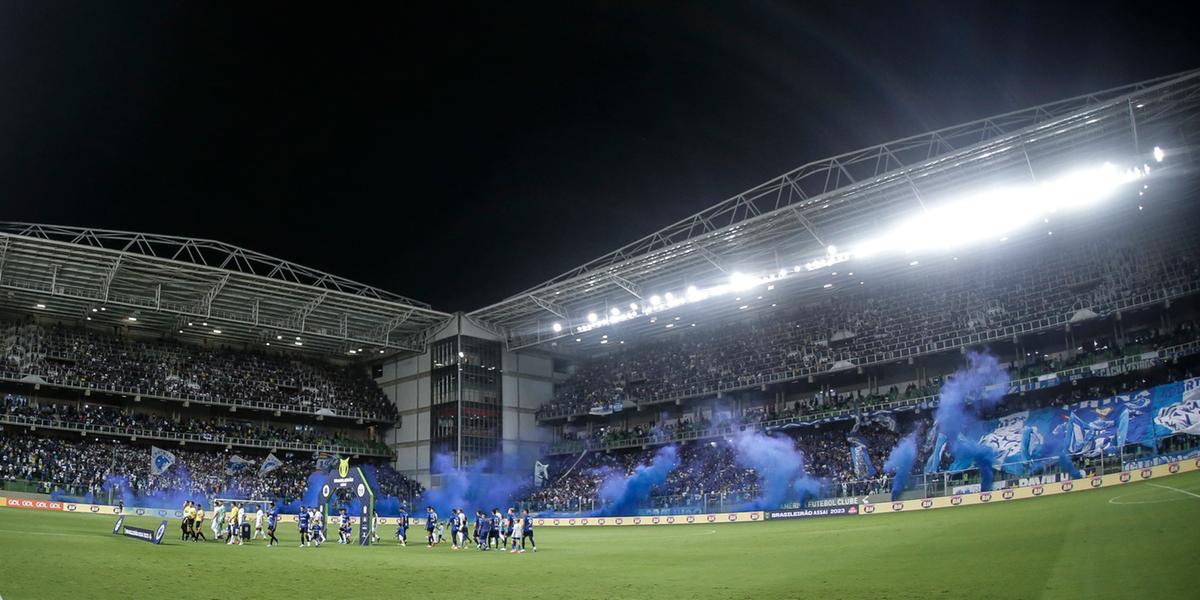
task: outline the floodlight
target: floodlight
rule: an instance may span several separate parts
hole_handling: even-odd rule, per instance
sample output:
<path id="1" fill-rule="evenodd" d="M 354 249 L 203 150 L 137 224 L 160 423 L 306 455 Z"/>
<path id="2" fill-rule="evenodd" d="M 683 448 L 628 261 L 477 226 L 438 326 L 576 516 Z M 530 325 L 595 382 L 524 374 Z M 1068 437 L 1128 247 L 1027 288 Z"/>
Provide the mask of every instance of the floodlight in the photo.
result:
<path id="1" fill-rule="evenodd" d="M 1160 147 L 1156 146 L 1153 149 L 1153 155 L 1157 163 L 1158 162 L 1162 162 L 1165 156 L 1164 151 Z"/>
<path id="2" fill-rule="evenodd" d="M 552 326 L 552 330 L 556 333 L 560 332 L 562 329 L 562 327 L 560 323 L 555 322 Z"/>

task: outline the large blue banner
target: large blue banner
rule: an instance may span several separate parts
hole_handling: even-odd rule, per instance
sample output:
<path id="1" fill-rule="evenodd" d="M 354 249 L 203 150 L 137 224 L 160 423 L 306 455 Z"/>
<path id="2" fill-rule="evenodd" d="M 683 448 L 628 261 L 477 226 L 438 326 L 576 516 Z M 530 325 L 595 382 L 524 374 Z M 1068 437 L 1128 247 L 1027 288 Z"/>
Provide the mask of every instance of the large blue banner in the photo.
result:
<path id="1" fill-rule="evenodd" d="M 1066 456 L 1100 456 L 1117 454 L 1125 444 L 1143 444 L 1153 448 L 1157 438 L 1181 434 L 1200 435 L 1200 377 L 1144 390 L 1062 406 L 1013 413 L 1000 418 L 981 422 L 963 435 L 995 450 L 994 466 L 1014 475 L 1025 475 Z M 959 471 L 973 467 L 969 460 L 955 459 L 948 470 Z M 936 468 L 932 456 L 926 467 L 926 473 Z M 934 448 L 934 455 L 941 455 L 940 448 Z"/>

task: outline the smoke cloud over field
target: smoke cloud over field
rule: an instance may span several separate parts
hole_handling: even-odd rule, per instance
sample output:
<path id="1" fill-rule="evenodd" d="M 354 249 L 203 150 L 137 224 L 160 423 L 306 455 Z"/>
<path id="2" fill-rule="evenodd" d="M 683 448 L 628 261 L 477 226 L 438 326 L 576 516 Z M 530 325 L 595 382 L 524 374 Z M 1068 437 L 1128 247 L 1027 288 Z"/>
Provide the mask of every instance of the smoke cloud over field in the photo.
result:
<path id="1" fill-rule="evenodd" d="M 968 463 L 978 468 L 981 474 L 981 489 L 987 491 L 991 489 L 994 476 L 995 449 L 979 442 L 974 430 L 981 413 L 994 407 L 1003 397 L 1007 389 L 1009 378 L 1007 371 L 1000 366 L 995 356 L 975 352 L 968 354 L 968 365 L 948 378 L 940 390 L 940 402 L 935 414 L 935 418 L 939 431 L 949 442 L 950 454 L 959 462 Z"/>
<path id="2" fill-rule="evenodd" d="M 917 455 L 916 438 L 916 431 L 901 439 L 892 450 L 884 464 L 884 470 L 893 474 L 893 483 L 890 497 L 893 501 L 898 499 L 901 493 L 906 488 Z"/>
<path id="3" fill-rule="evenodd" d="M 820 482 L 809 476 L 805 468 L 805 458 L 802 452 L 796 448 L 791 438 L 784 436 L 768 436 L 754 430 L 747 430 L 738 434 L 733 440 L 736 462 L 744 468 L 754 469 L 759 478 L 760 494 L 740 510 L 760 510 L 777 508 L 789 500 L 798 500 L 802 502 L 819 493 Z"/>
<path id="4" fill-rule="evenodd" d="M 632 474 L 627 476 L 622 472 L 609 472 L 598 487 L 598 495 L 604 506 L 595 513 L 597 516 L 632 515 L 650 495 L 654 487 L 659 486 L 666 482 L 668 476 L 678 465 L 678 450 L 673 444 L 659 449 L 655 454 L 650 464 L 637 466 Z"/>

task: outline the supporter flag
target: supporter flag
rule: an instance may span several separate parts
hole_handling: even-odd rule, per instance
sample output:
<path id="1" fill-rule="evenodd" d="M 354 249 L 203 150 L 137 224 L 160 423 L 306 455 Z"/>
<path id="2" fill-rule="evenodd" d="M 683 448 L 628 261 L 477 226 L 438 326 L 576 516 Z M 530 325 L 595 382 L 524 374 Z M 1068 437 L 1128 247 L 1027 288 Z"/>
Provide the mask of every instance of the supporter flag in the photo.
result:
<path id="1" fill-rule="evenodd" d="M 539 461 L 535 461 L 534 476 L 535 485 L 538 487 L 543 487 L 548 481 L 548 465 L 544 464 Z"/>
<path id="2" fill-rule="evenodd" d="M 849 433 L 846 440 L 851 443 L 850 451 L 852 464 L 856 477 L 863 478 L 876 476 L 876 470 L 869 456 L 867 449 L 867 444 L 860 434 L 854 433 Z"/>
<path id="3" fill-rule="evenodd" d="M 339 458 L 335 455 L 331 455 L 326 453 L 320 453 L 315 460 L 315 467 L 319 470 L 328 472 L 333 469 L 338 463 Z"/>
<path id="4" fill-rule="evenodd" d="M 264 460 L 260 467 L 259 474 L 261 476 L 266 474 L 282 466 L 283 464 L 281 460 L 276 457 L 273 453 L 270 453 Z"/>
<path id="5" fill-rule="evenodd" d="M 150 463 L 151 473 L 154 475 L 160 475 L 166 471 L 176 463 L 176 456 L 171 452 L 152 445 L 152 450 Z"/>
<path id="6" fill-rule="evenodd" d="M 225 470 L 226 475 L 235 475 L 240 473 L 249 465 L 255 464 L 254 462 L 246 459 L 238 455 L 234 455 L 228 460 Z"/>
<path id="7" fill-rule="evenodd" d="M 885 427 L 892 432 L 896 431 L 897 425 L 895 417 L 889 412 L 884 411 L 875 414 L 872 418 L 873 421 Z"/>
<path id="8" fill-rule="evenodd" d="M 943 434 L 937 432 L 936 438 L 924 469 L 924 473 L 935 473 L 941 471 L 941 460 L 946 448 L 948 441 L 947 437 Z"/>

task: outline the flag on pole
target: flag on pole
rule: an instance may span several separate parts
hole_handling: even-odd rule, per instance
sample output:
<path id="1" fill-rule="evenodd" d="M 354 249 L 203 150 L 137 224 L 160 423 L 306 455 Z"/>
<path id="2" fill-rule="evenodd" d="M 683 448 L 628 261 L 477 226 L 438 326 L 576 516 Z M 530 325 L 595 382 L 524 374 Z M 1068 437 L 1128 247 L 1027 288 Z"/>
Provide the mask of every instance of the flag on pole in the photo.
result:
<path id="1" fill-rule="evenodd" d="M 282 466 L 283 464 L 281 460 L 276 457 L 273 453 L 270 453 L 264 460 L 260 467 L 259 474 L 261 476 L 266 474 Z"/>
<path id="2" fill-rule="evenodd" d="M 315 466 L 317 470 L 325 471 L 327 472 L 333 469 L 338 463 L 338 456 L 322 452 L 318 454 L 315 460 Z"/>
<path id="3" fill-rule="evenodd" d="M 534 475 L 535 485 L 538 487 L 542 487 L 548 483 L 549 476 L 548 475 L 548 465 L 544 464 L 539 461 L 535 461 Z"/>
<path id="4" fill-rule="evenodd" d="M 241 473 L 247 466 L 255 464 L 254 462 L 246 459 L 238 455 L 234 455 L 228 460 L 225 470 L 225 475 L 235 475 Z"/>
<path id="5" fill-rule="evenodd" d="M 176 456 L 171 452 L 152 445 L 152 450 L 150 463 L 151 473 L 154 475 L 160 475 L 166 471 L 176 463 Z"/>

